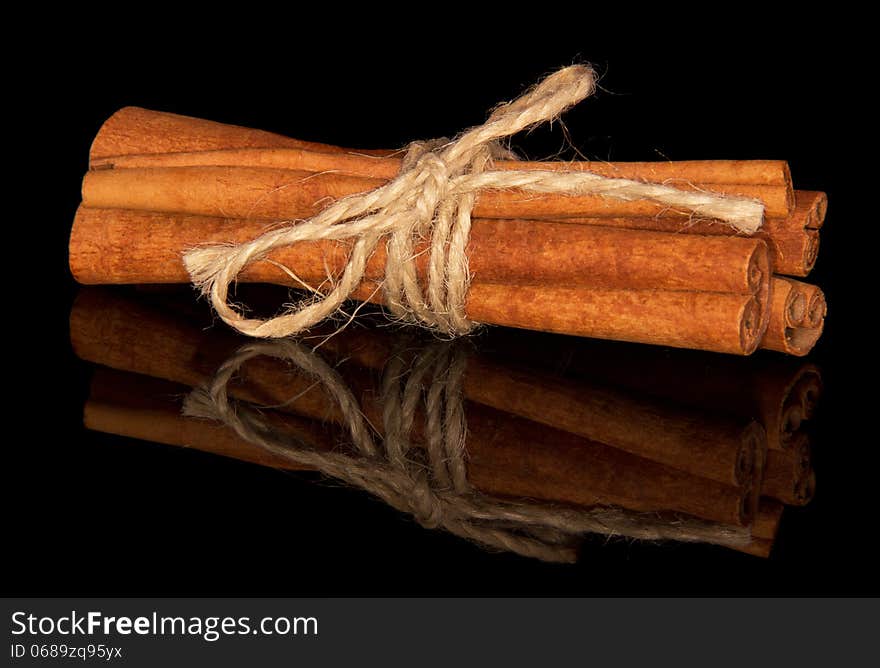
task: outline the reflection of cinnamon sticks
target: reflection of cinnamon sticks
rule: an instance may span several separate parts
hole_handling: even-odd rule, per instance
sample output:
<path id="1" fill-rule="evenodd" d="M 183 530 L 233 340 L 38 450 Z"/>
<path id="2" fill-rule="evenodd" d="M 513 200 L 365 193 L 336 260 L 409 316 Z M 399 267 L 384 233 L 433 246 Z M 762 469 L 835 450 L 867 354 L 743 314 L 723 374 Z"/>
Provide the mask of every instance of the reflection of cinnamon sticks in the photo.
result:
<path id="1" fill-rule="evenodd" d="M 801 275 L 809 270 L 804 230 L 816 231 L 824 218 L 824 195 L 806 192 L 795 198 L 788 166 L 782 161 L 696 161 L 676 163 L 529 163 L 498 161 L 497 169 L 534 169 L 577 170 L 762 199 L 769 217 L 760 239 L 735 238 L 725 225 L 692 221 L 647 201 L 628 202 L 593 196 L 537 196 L 517 191 L 484 191 L 478 199 L 468 253 L 473 280 L 466 305 L 467 317 L 480 322 L 587 336 L 747 354 L 755 350 L 768 324 L 771 268 Z M 338 197 L 375 188 L 398 174 L 401 156 L 388 151 L 359 152 L 196 119 L 127 107 L 107 121 L 92 144 L 91 169 L 83 183 L 83 202 L 71 234 L 70 259 L 74 277 L 85 283 L 168 282 L 189 281 L 180 258 L 186 250 L 205 243 L 239 243 L 250 240 L 278 221 L 310 216 Z M 347 260 L 349 244 L 325 241 L 286 248 L 247 269 L 240 279 L 318 288 L 333 282 Z M 364 285 L 353 296 L 381 302 L 377 284 L 385 269 L 382 249 L 372 257 Z M 415 253 L 417 267 L 425 273 L 427 241 Z"/>
<path id="2" fill-rule="evenodd" d="M 813 364 L 765 357 L 744 363 L 739 359 L 707 354 L 697 351 L 671 350 L 661 351 L 615 342 L 558 339 L 539 333 L 510 331 L 496 337 L 491 333 L 482 348 L 503 360 L 515 360 L 533 367 L 556 370 L 575 380 L 597 381 L 625 390 L 634 391 L 702 410 L 721 410 L 730 414 L 756 418 L 766 429 L 769 448 L 788 449 L 795 435 L 813 412 L 822 387 L 819 371 Z"/>
<path id="3" fill-rule="evenodd" d="M 779 526 L 761 516 L 775 505 L 766 498 L 758 505 L 758 493 L 789 503 L 805 503 L 815 483 L 800 422 L 813 414 L 819 387 L 817 375 L 809 373 L 789 374 L 769 384 L 798 399 L 799 411 L 787 449 L 765 453 L 763 441 L 750 440 L 749 419 L 725 417 L 713 403 L 724 395 L 705 381 L 702 389 L 693 382 L 701 365 L 676 364 L 682 378 L 668 378 L 666 395 L 644 383 L 637 392 L 621 390 L 629 384 L 626 364 L 614 380 L 615 357 L 600 352 L 582 360 L 602 379 L 601 383 L 559 379 L 528 369 L 528 355 L 521 356 L 517 369 L 478 355 L 470 356 L 464 380 L 468 429 L 468 478 L 476 488 L 496 496 L 525 497 L 579 506 L 618 505 L 638 511 L 674 511 L 728 524 L 746 524 L 755 516 L 754 539 L 746 551 L 767 556 L 774 531 L 757 526 Z M 242 340 L 223 332 L 208 334 L 172 308 L 172 313 L 100 289 L 82 292 L 71 316 L 71 335 L 76 353 L 86 359 L 141 375 L 125 381 L 132 387 L 158 387 L 146 375 L 184 385 L 165 385 L 164 396 L 178 401 L 187 388 L 204 383 Z M 337 429 L 317 429 L 317 422 L 343 425 L 344 419 L 328 396 L 310 380 L 267 358 L 255 358 L 242 369 L 241 380 L 228 386 L 231 396 L 294 414 L 292 431 L 303 440 L 324 448 L 340 442 Z M 130 411 L 138 401 L 100 374 L 86 416 L 93 428 L 174 444 L 189 445 L 265 463 L 265 454 L 235 454 L 236 444 L 189 421 L 180 422 L 177 403 L 160 416 L 157 412 Z M 382 433 L 383 409 L 378 392 L 378 373 L 391 354 L 399 354 L 384 333 L 346 330 L 324 341 L 322 351 L 345 361 L 336 367 L 359 401 L 369 423 Z M 725 368 L 718 376 L 735 383 L 738 394 L 749 393 L 757 384 L 736 379 L 734 359 L 720 358 Z M 633 361 L 647 376 L 663 372 L 664 366 L 635 355 Z M 774 405 L 782 415 L 787 399 L 753 401 L 754 412 Z M 424 426 L 416 419 L 412 436 L 418 442 Z M 675 395 L 678 380 L 694 394 Z M 747 476 L 737 469 L 745 456 Z M 101 383 L 115 389 L 99 392 Z M 680 352 L 682 360 L 697 354 Z"/>
<path id="4" fill-rule="evenodd" d="M 818 369 L 812 364 L 768 357 L 746 360 L 716 356 L 693 351 L 658 351 L 620 343 L 593 341 L 571 341 L 569 346 L 554 348 L 544 343 L 540 333 L 510 332 L 505 336 L 490 336 L 482 346 L 502 359 L 509 359 L 535 367 L 554 369 L 575 382 L 598 380 L 621 391 L 633 391 L 699 410 L 723 410 L 731 414 L 757 418 L 766 430 L 769 445 L 760 483 L 761 504 L 757 512 L 755 528 L 760 525 L 768 507 L 777 508 L 780 516 L 783 505 L 805 505 L 815 493 L 816 476 L 811 463 L 811 440 L 807 427 L 815 412 L 822 386 Z M 772 544 L 772 535 L 756 538 L 748 551 L 766 556 Z"/>
<path id="5" fill-rule="evenodd" d="M 181 411 L 183 398 L 193 389 L 188 386 L 145 376 L 98 367 L 91 382 L 90 396 L 84 407 L 84 425 L 90 429 L 170 445 L 192 448 L 276 468 L 289 468 L 291 463 L 242 439 L 227 427 L 204 420 L 185 418 Z M 327 432 L 321 424 L 288 416 L 283 423 L 286 430 L 298 429 L 303 442 L 315 448 L 320 444 L 329 447 Z"/>
<path id="6" fill-rule="evenodd" d="M 716 427 L 699 425 L 698 417 L 606 394 L 618 406 L 601 409 L 602 399 L 588 397 L 593 388 L 583 387 L 584 401 L 579 420 L 567 419 L 558 426 L 541 414 L 557 397 L 539 394 L 549 381 L 532 380 L 533 406 L 503 394 L 510 390 L 500 379 L 506 370 L 481 366 L 473 359 L 465 378 L 465 396 L 493 407 L 474 403 L 467 405 L 468 445 L 480 484 L 501 494 L 490 474 L 498 462 L 507 461 L 506 469 L 522 470 L 515 487 L 523 494 L 536 495 L 537 491 L 524 491 L 531 460 L 549 468 L 558 450 L 584 462 L 575 480 L 563 486 L 564 468 L 557 476 L 560 489 L 555 500 L 579 504 L 618 503 L 637 510 L 673 510 L 731 524 L 746 524 L 753 513 L 757 489 L 752 468 L 760 441 L 756 442 L 747 428 L 739 439 L 720 442 L 715 454 L 707 441 L 695 441 L 692 455 L 686 436 L 707 439 L 711 432 L 724 439 L 724 420 Z M 116 299 L 101 290 L 81 293 L 71 317 L 71 337 L 78 356 L 115 368 L 195 386 L 204 383 L 241 341 L 221 332 L 212 336 L 178 318 L 166 317 L 131 300 Z M 258 357 L 246 366 L 243 382 L 229 386 L 232 395 L 323 421 L 340 422 L 342 417 L 325 395 L 310 379 L 291 373 L 274 361 Z M 325 348 L 352 358 L 340 371 L 359 399 L 369 422 L 381 430 L 382 410 L 376 398 L 375 383 L 351 362 L 377 368 L 393 352 L 380 336 L 366 336 L 363 355 L 356 336 L 346 332 L 328 340 Z M 719 471 L 727 484 L 683 472 L 695 468 Z M 628 420 L 645 423 L 642 431 L 627 435 L 623 427 Z M 652 415 L 663 410 L 673 431 L 668 434 Z M 596 441 L 596 436 L 622 444 L 635 455 Z M 494 377 L 492 389 L 479 389 L 481 379 Z M 530 419 L 514 418 L 507 411 L 519 412 L 526 418 L 540 417 L 543 426 Z M 730 456 L 729 469 L 718 466 Z M 583 429 L 591 420 L 595 426 Z"/>
<path id="7" fill-rule="evenodd" d="M 815 491 L 815 476 L 811 464 L 811 450 L 809 436 L 801 431 L 788 450 L 769 450 L 762 488 L 762 495 L 776 499 L 787 505 L 804 505 L 811 500 Z"/>
<path id="8" fill-rule="evenodd" d="M 676 511 L 727 524 L 746 524 L 750 518 L 748 492 L 685 474 L 611 448 L 483 408 L 475 406 L 468 413 L 468 480 L 475 488 L 487 494 L 511 498 L 526 498 L 578 506 L 617 505 L 636 511 Z M 290 463 L 269 454 L 215 423 L 181 416 L 181 404 L 188 387 L 135 374 L 99 369 L 95 374 L 84 417 L 87 428 L 166 444 L 190 447 L 263 465 L 290 468 Z M 307 418 L 292 416 L 279 421 L 279 426 L 311 448 L 327 449 L 335 443 L 326 426 Z"/>
<path id="9" fill-rule="evenodd" d="M 763 430 L 754 421 L 729 419 L 703 411 L 697 412 L 636 397 L 594 384 L 576 384 L 471 358 L 465 378 L 465 395 L 473 401 L 662 463 L 690 473 L 733 485 L 751 485 L 756 462 L 762 461 L 766 443 Z M 234 350 L 239 340 L 219 334 L 209 335 L 196 327 L 133 302 L 117 299 L 105 292 L 95 291 L 80 294 L 71 316 L 71 335 L 75 351 L 82 358 L 105 365 L 194 385 L 201 383 Z M 379 372 L 395 350 L 390 337 L 360 332 L 344 332 L 327 340 L 324 348 Z M 259 400 L 276 406 L 304 389 L 290 385 L 301 382 L 266 364 L 255 362 L 249 377 L 251 386 L 260 388 Z M 316 393 L 308 393 L 301 398 L 324 405 Z M 359 354 L 364 345 L 370 354 Z"/>

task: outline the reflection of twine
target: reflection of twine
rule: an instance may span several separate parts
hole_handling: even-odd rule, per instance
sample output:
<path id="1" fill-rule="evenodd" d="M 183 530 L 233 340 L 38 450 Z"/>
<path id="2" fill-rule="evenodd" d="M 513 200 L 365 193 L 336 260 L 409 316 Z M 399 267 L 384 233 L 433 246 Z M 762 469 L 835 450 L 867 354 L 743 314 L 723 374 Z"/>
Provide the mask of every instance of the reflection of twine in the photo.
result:
<path id="1" fill-rule="evenodd" d="M 235 246 L 211 246 L 190 250 L 183 259 L 194 283 L 209 297 L 217 313 L 226 323 L 251 336 L 278 338 L 302 332 L 334 313 L 362 283 L 368 260 L 383 237 L 388 236 L 385 275 L 382 285 L 386 304 L 395 316 L 450 334 L 463 334 L 474 327 L 464 311 L 470 278 L 466 250 L 477 193 L 485 189 L 518 189 L 536 194 L 597 195 L 630 201 L 645 200 L 692 211 L 702 217 L 722 220 L 741 232 L 754 233 L 762 224 L 764 207 L 760 202 L 743 198 L 680 190 L 670 186 L 599 175 L 583 171 L 491 170 L 492 160 L 499 155 L 499 142 L 525 129 L 557 118 L 563 111 L 592 94 L 596 86 L 594 70 L 586 66 L 571 66 L 558 71 L 512 102 L 498 106 L 487 121 L 439 147 L 429 142 L 411 144 L 399 176 L 375 190 L 342 198 L 308 220 L 268 231 L 254 240 Z M 354 241 L 346 267 L 328 294 L 267 320 L 248 318 L 228 304 L 228 287 L 247 266 L 266 257 L 273 250 L 300 242 L 349 239 Z M 427 284 L 423 293 L 412 257 L 417 240 L 431 237 Z"/>
<path id="2" fill-rule="evenodd" d="M 220 367 L 209 385 L 191 392 L 183 406 L 186 415 L 220 420 L 246 440 L 282 458 L 370 492 L 398 510 L 409 513 L 425 528 L 441 528 L 489 547 L 549 561 L 574 562 L 582 535 L 588 533 L 653 540 L 667 539 L 741 546 L 749 541 L 749 530 L 687 518 L 664 519 L 652 514 L 607 507 L 579 510 L 542 504 L 501 500 L 477 492 L 468 483 L 465 457 L 466 429 L 462 388 L 466 357 L 462 346 L 438 342 L 418 352 L 413 362 L 402 355 L 392 355 L 383 375 L 382 396 L 384 438 L 378 446 L 354 396 L 340 375 L 311 349 L 290 340 L 246 345 Z M 267 356 L 291 362 L 300 372 L 317 380 L 337 403 L 356 452 L 320 451 L 307 448 L 271 427 L 256 409 L 229 400 L 226 386 L 244 363 L 256 356 Z M 425 410 L 424 444 L 414 445 L 409 436 L 419 407 Z"/>

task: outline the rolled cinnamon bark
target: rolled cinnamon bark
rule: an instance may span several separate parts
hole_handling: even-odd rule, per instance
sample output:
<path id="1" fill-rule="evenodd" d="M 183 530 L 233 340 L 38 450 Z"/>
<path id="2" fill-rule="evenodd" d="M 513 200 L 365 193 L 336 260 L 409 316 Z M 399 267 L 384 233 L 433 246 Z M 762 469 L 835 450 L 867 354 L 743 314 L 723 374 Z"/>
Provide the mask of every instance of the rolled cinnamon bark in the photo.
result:
<path id="1" fill-rule="evenodd" d="M 767 196 L 766 189 L 738 191 L 736 185 L 783 187 L 789 200 L 795 201 L 787 164 L 781 161 L 687 161 L 630 163 L 576 162 L 529 162 L 501 161 L 496 164 L 497 169 L 552 169 L 593 172 L 601 175 L 673 184 L 692 184 L 696 187 L 761 198 Z M 117 156 L 93 161 L 92 169 L 215 166 L 280 168 L 312 172 L 331 172 L 335 174 L 381 179 L 392 179 L 400 170 L 400 159 L 380 158 L 357 154 L 317 152 L 299 149 L 228 149 L 187 153 L 157 153 Z M 775 269 L 778 273 L 805 276 L 813 266 L 818 252 L 818 233 L 806 229 L 818 229 L 824 219 L 827 199 L 823 193 L 799 191 L 791 212 L 786 218 L 768 218 L 757 236 L 766 240 L 773 255 Z M 716 235 L 734 235 L 735 231 L 722 223 L 702 222 L 657 216 L 653 218 L 585 218 L 582 223 L 636 229 Z"/>
<path id="2" fill-rule="evenodd" d="M 799 294 L 803 295 L 806 306 L 805 316 L 800 325 L 807 328 L 821 328 L 827 311 L 827 305 L 823 291 L 817 286 L 800 282 L 799 281 L 797 286 Z"/>
<path id="3" fill-rule="evenodd" d="M 498 161 L 493 168 L 500 170 L 542 170 L 588 172 L 610 177 L 660 183 L 687 190 L 703 190 L 759 199 L 771 210 L 793 210 L 794 194 L 786 163 L 774 161 L 720 161 L 646 162 L 618 163 L 586 162 L 536 162 Z M 396 157 L 379 158 L 353 154 L 327 153 L 297 149 L 230 149 L 224 150 L 187 153 L 166 153 L 119 156 L 92 163 L 92 169 L 131 169 L 179 167 L 225 167 L 266 168 L 336 174 L 388 181 L 398 175 L 403 161 Z M 735 181 L 718 180 L 727 175 Z"/>
<path id="4" fill-rule="evenodd" d="M 820 337 L 824 327 L 824 318 L 826 307 L 823 293 L 818 287 L 809 285 L 793 279 L 774 277 L 772 280 L 768 327 L 761 341 L 761 347 L 803 357 L 814 347 Z"/>
<path id="5" fill-rule="evenodd" d="M 764 224 L 755 236 L 765 239 L 770 247 L 773 264 L 773 272 L 781 274 L 803 277 L 808 275 L 815 265 L 818 256 L 820 239 L 819 230 L 824 223 L 827 210 L 827 196 L 824 192 L 810 191 L 795 191 L 795 204 L 790 215 L 784 218 L 766 218 Z"/>
<path id="6" fill-rule="evenodd" d="M 277 134 L 136 107 L 126 107 L 117 112 L 100 128 L 90 151 L 90 168 L 95 169 L 146 167 L 211 166 L 273 167 L 316 172 L 330 170 L 369 178 L 390 179 L 400 173 L 402 151 L 350 149 L 293 139 Z M 639 179 L 651 182 L 684 182 L 699 186 L 703 184 L 735 184 L 791 187 L 791 174 L 786 161 L 760 160 L 716 160 L 619 163 L 598 161 L 550 163 L 496 160 L 496 168 L 517 170 L 540 169 L 558 169 L 570 171 L 588 171 L 609 177 Z"/>
<path id="7" fill-rule="evenodd" d="M 326 144 L 297 140 L 274 133 L 221 123 L 165 112 L 158 112 L 132 106 L 121 109 L 112 115 L 100 128 L 90 148 L 90 165 L 97 168 L 105 158 L 130 154 L 182 152 L 271 147 L 304 149 L 328 153 L 344 153 L 348 150 Z"/>
<path id="8" fill-rule="evenodd" d="M 789 275 L 806 276 L 814 265 L 818 254 L 819 242 L 818 228 L 823 220 L 818 214 L 825 209 L 820 205 L 827 200 L 824 194 L 797 191 L 797 205 L 787 218 L 768 218 L 755 236 L 764 239 L 770 247 L 776 272 Z M 276 153 L 259 150 L 252 151 L 256 157 L 248 162 L 242 150 L 183 154 L 159 154 L 116 157 L 112 162 L 99 162 L 100 168 L 175 166 L 278 166 L 272 159 Z M 734 236 L 737 232 L 720 222 L 682 220 L 675 216 L 640 217 L 564 218 L 559 221 L 620 228 L 719 236 Z M 639 174 L 656 172 L 654 165 L 669 165 L 668 171 L 680 170 L 687 175 L 694 171 L 694 177 L 704 169 L 710 170 L 704 178 L 712 178 L 714 161 L 694 161 L 685 163 L 618 163 L 625 167 L 616 168 L 617 164 L 608 163 L 616 169 L 593 169 L 601 163 L 500 163 L 506 165 L 524 165 L 535 169 L 542 165 L 551 167 L 589 164 L 590 170 L 605 175 L 628 174 L 627 178 L 638 178 Z M 352 176 L 365 176 L 362 172 L 347 167 L 346 160 L 371 160 L 375 162 L 376 158 L 293 150 L 282 150 L 286 154 L 294 153 L 308 156 L 308 160 L 289 163 L 289 168 L 318 172 L 323 171 Z M 645 165 L 645 169 L 624 169 L 631 165 Z M 735 188 L 724 186 L 731 193 Z M 389 169 L 389 179 L 395 173 Z M 761 193 L 752 192 L 747 194 L 754 196 Z M 731 169 L 733 175 L 739 170 Z M 392 169 L 399 168 L 396 162 Z"/>
<path id="9" fill-rule="evenodd" d="M 804 226 L 809 229 L 819 230 L 824 224 L 827 213 L 828 205 L 828 199 L 826 193 L 819 191 L 813 191 L 799 190 L 795 192 L 796 204 L 796 212 L 800 214 L 805 214 L 805 219 Z"/>
<path id="10" fill-rule="evenodd" d="M 764 225 L 753 236 L 764 239 L 770 249 L 773 271 L 779 274 L 803 277 L 808 275 L 815 265 L 819 249 L 819 230 L 824 222 L 827 209 L 827 196 L 824 192 L 808 191 L 795 191 L 795 205 L 790 215 L 783 217 L 765 217 Z M 683 220 L 672 217 L 653 216 L 647 217 L 566 217 L 567 222 L 589 225 L 598 225 L 629 229 L 640 229 L 688 234 L 734 236 L 740 233 L 717 221 Z"/>
<path id="11" fill-rule="evenodd" d="M 767 279 L 768 263 L 766 247 L 760 239 L 704 237 L 570 225 L 544 221 L 475 219 L 466 250 L 473 283 L 527 283 L 577 285 L 606 288 L 685 290 L 754 294 Z M 70 238 L 69 253 L 71 272 L 80 283 L 186 283 L 190 279 L 180 259 L 186 249 L 209 243 L 243 243 L 272 228 L 272 224 L 251 220 L 203 217 L 116 209 L 78 208 Z M 302 287 L 276 264 L 283 265 L 314 287 L 342 273 L 353 243 L 345 241 L 304 242 L 275 252 L 265 261 L 254 264 L 240 275 L 239 281 L 273 283 Z M 380 245 L 367 264 L 366 279 L 379 281 L 384 275 L 386 259 L 385 245 Z M 427 278 L 429 257 L 427 240 L 414 248 L 414 261 L 422 279 Z"/>
<path id="12" fill-rule="evenodd" d="M 763 328 L 765 308 L 756 296 L 699 292 L 644 290 L 607 290 L 558 287 L 487 285 L 476 285 L 468 293 L 466 309 L 470 317 L 484 323 L 563 334 L 748 355 L 755 350 Z M 362 288 L 357 296 L 364 300 L 373 290 Z"/>
<path id="13" fill-rule="evenodd" d="M 312 172 L 271 168 L 202 166 L 92 170 L 84 176 L 82 191 L 83 204 L 90 207 L 133 209 L 203 215 L 280 220 L 308 218 L 319 212 L 330 200 L 371 190 L 385 184 L 387 180 L 325 172 Z M 545 195 L 516 190 L 486 190 L 478 195 L 474 211 L 476 217 L 507 218 L 557 218 L 575 216 L 632 216 L 683 215 L 666 206 L 645 200 L 627 201 L 596 195 Z M 784 187 L 736 185 L 715 192 L 759 199 L 764 203 L 766 217 L 788 217 L 791 203 Z"/>
<path id="14" fill-rule="evenodd" d="M 325 172 L 387 180 L 397 174 L 400 164 L 397 151 L 356 151 L 325 144 L 301 141 L 270 133 L 171 114 L 130 107 L 115 113 L 99 131 L 90 154 L 93 169 L 174 166 L 242 166 L 285 168 L 313 172 Z M 769 241 L 777 273 L 805 276 L 813 266 L 818 249 L 818 234 L 805 232 L 806 228 L 818 229 L 824 220 L 827 199 L 823 193 L 802 191 L 794 198 L 788 166 L 784 161 L 752 160 L 748 161 L 723 160 L 634 163 L 579 162 L 529 162 L 497 161 L 498 169 L 557 169 L 589 171 L 603 175 L 701 187 L 722 184 L 721 192 L 783 201 L 787 215 L 781 219 L 773 218 L 778 207 L 769 202 L 768 219 L 758 235 Z M 726 235 L 734 233 L 728 226 L 716 223 L 684 221 L 657 216 L 641 219 L 631 216 L 616 220 L 604 210 L 600 224 L 657 230 Z M 517 210 L 503 217 L 527 216 L 530 212 Z M 758 186 L 757 190 L 737 189 L 736 185 Z M 766 188 L 782 188 L 782 195 Z"/>
<path id="15" fill-rule="evenodd" d="M 466 305 L 467 316 L 479 322 L 578 335 L 745 354 L 754 351 L 767 325 L 766 297 L 769 285 L 767 252 L 758 244 L 745 263 L 743 278 L 750 285 L 758 284 L 754 294 L 574 287 L 563 286 L 474 283 L 469 290 Z M 149 279 L 158 282 L 189 281 L 181 260 L 184 251 L 200 243 L 223 243 L 235 239 L 224 225 L 213 219 L 200 228 L 196 218 L 168 219 L 146 226 L 139 223 L 141 215 L 95 213 L 81 206 L 73 228 L 70 246 L 71 269 L 81 282 L 124 283 Z M 381 294 L 376 285 L 367 281 L 352 297 L 381 303 Z M 277 266 L 265 265 L 259 271 L 274 273 L 280 283 L 289 285 L 292 279 Z M 544 266 L 558 272 L 562 267 L 554 268 L 552 256 Z M 326 270 L 321 263 L 319 281 L 326 277 Z M 623 260 L 621 266 L 638 260 Z"/>
<path id="16" fill-rule="evenodd" d="M 796 288 L 794 282 L 781 278 L 773 277 L 771 287 L 770 316 L 767 330 L 762 341 L 762 347 L 769 347 L 785 340 L 786 331 L 802 325 L 807 311 L 807 300 L 805 294 Z"/>

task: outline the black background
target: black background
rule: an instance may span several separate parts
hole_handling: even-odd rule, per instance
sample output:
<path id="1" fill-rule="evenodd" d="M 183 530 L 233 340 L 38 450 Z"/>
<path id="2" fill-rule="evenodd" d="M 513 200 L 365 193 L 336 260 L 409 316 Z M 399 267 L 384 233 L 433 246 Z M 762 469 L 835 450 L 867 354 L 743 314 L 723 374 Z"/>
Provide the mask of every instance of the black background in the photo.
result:
<path id="1" fill-rule="evenodd" d="M 877 307 L 868 292 L 872 266 L 858 261 L 876 226 L 865 200 L 875 196 L 863 178 L 872 149 L 864 121 L 869 111 L 865 55 L 851 48 L 848 27 L 828 18 L 770 24 L 762 15 L 706 17 L 681 29 L 681 16 L 651 17 L 638 30 L 626 22 L 550 7 L 547 26 L 522 15 L 514 28 L 472 26 L 468 14 L 437 14 L 404 29 L 348 18 L 348 30 L 337 29 L 331 19 L 257 14 L 223 27 L 180 24 L 177 16 L 162 17 L 163 29 L 146 30 L 132 17 L 107 30 L 71 24 L 65 38 L 35 38 L 9 74 L 16 93 L 7 124 L 15 176 L 5 196 L 10 211 L 4 322 L 8 390 L 4 455 L 3 545 L 7 566 L 1 589 L 22 594 L 320 594 L 851 593 L 878 592 L 871 535 L 878 462 L 873 414 L 861 405 L 871 394 L 870 332 L 859 314 Z M 483 120 L 494 103 L 515 96 L 546 73 L 573 62 L 592 62 L 602 76 L 600 93 L 564 116 L 572 141 L 586 156 L 603 159 L 782 158 L 790 161 L 797 188 L 827 190 L 831 207 L 813 280 L 825 288 L 831 308 L 826 333 L 815 353 L 828 385 L 817 433 L 818 494 L 811 506 L 788 512 L 777 549 L 767 561 L 713 547 L 594 542 L 576 567 L 547 565 L 507 555 L 492 555 L 449 535 L 428 531 L 357 492 L 202 454 L 87 432 L 80 426 L 89 370 L 71 355 L 66 318 L 76 288 L 66 268 L 66 243 L 91 140 L 101 123 L 120 106 L 135 105 L 261 128 L 311 140 L 361 147 L 396 147 L 414 139 L 449 135 Z M 519 138 L 515 145 L 534 158 L 555 154 L 565 143 L 559 124 Z"/>

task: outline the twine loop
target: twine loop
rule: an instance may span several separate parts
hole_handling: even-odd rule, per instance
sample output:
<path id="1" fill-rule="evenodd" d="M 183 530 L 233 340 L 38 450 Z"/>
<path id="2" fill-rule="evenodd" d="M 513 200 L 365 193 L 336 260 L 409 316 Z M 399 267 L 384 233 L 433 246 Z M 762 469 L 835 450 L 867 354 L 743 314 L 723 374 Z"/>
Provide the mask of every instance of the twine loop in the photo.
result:
<path id="1" fill-rule="evenodd" d="M 387 236 L 387 259 L 382 287 L 387 308 L 400 320 L 416 323 L 452 337 L 469 332 L 477 324 L 467 319 L 465 307 L 470 277 L 466 252 L 476 194 L 485 189 L 517 189 L 538 194 L 573 195 L 597 195 L 625 200 L 648 200 L 726 222 L 736 229 L 750 233 L 759 229 L 763 219 L 763 204 L 749 199 L 683 191 L 669 186 L 626 179 L 610 178 L 583 171 L 492 170 L 493 159 L 513 156 L 500 142 L 523 130 L 556 119 L 563 111 L 590 95 L 595 90 L 595 74 L 589 66 L 577 65 L 558 70 L 514 101 L 497 106 L 484 124 L 470 129 L 451 141 L 415 142 L 409 146 L 399 176 L 375 190 L 341 198 L 310 219 L 267 231 L 256 239 L 236 246 L 209 246 L 190 250 L 183 259 L 195 285 L 209 298 L 220 318 L 248 336 L 279 338 L 303 332 L 333 314 L 363 282 L 367 261 L 382 239 Z M 267 320 L 247 317 L 228 303 L 228 287 L 245 267 L 267 257 L 273 250 L 302 241 L 352 240 L 349 259 L 340 277 L 330 277 L 333 288 Z M 412 259 L 416 242 L 430 238 L 427 284 L 422 288 Z"/>
<path id="2" fill-rule="evenodd" d="M 369 492 L 400 511 L 410 514 L 423 528 L 441 528 L 491 549 L 507 551 L 547 561 L 573 562 L 585 532 L 653 540 L 664 539 L 743 546 L 749 539 L 749 530 L 683 517 L 668 518 L 611 507 L 580 509 L 489 497 L 472 488 L 467 478 L 466 431 L 462 385 L 469 351 L 459 342 L 435 342 L 427 347 L 402 349 L 391 356 L 383 372 L 381 390 L 383 439 L 376 436 L 360 410 L 357 402 L 337 371 L 312 350 L 292 340 L 245 345 L 219 368 L 210 383 L 193 391 L 184 402 L 185 415 L 222 421 L 244 439 L 289 462 L 313 468 L 330 477 Z M 337 404 L 351 442 L 348 450 L 315 450 L 268 423 L 261 409 L 228 398 L 227 384 L 247 361 L 262 354 L 290 363 L 295 371 L 318 381 Z M 411 435 L 417 414 L 423 415 L 424 426 L 417 442 Z"/>

